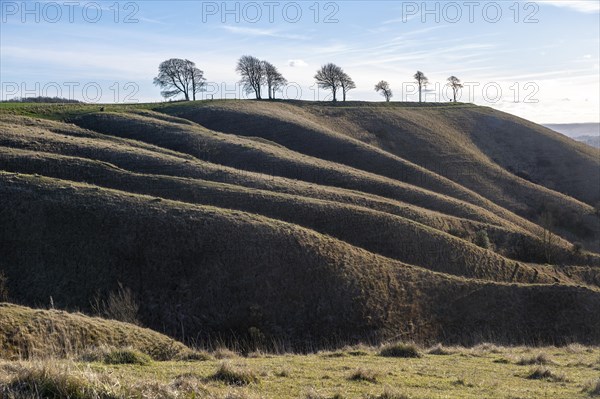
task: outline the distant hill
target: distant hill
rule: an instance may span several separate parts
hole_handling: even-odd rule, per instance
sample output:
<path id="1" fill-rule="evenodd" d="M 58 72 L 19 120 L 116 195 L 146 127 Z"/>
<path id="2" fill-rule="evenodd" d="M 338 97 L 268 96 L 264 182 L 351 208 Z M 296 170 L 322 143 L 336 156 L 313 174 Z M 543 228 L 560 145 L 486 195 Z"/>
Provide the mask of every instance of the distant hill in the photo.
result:
<path id="1" fill-rule="evenodd" d="M 580 124 L 549 124 L 544 126 L 549 128 L 565 135 L 575 140 L 596 148 L 600 148 L 600 123 L 582 123 Z"/>
<path id="2" fill-rule="evenodd" d="M 539 125 L 492 109 L 466 104 L 332 103 L 229 100 L 129 105 L 0 104 L 0 269 L 6 275 L 8 292 L 15 301 L 33 306 L 46 303 L 51 296 L 56 307 L 89 311 L 95 297 L 105 298 L 121 286 L 131 289 L 140 306 L 141 323 L 175 337 L 237 337 L 264 342 L 285 341 L 299 348 L 353 341 L 395 338 L 467 343 L 489 338 L 510 342 L 600 342 L 600 218 L 594 207 L 600 200 L 600 161 L 595 150 Z"/>
<path id="3" fill-rule="evenodd" d="M 0 102 L 9 103 L 83 103 L 79 100 L 57 97 L 48 97 L 38 96 L 36 97 L 18 97 L 11 99 L 5 100 Z"/>
<path id="4" fill-rule="evenodd" d="M 573 124 L 545 124 L 544 126 L 563 134 L 569 137 L 574 138 L 584 136 L 594 136 L 592 137 L 600 136 L 600 123 L 575 123 Z"/>
<path id="5" fill-rule="evenodd" d="M 600 136 L 596 136 L 584 135 L 585 136 L 580 136 L 574 137 L 574 139 L 581 142 L 596 148 L 600 148 Z"/>

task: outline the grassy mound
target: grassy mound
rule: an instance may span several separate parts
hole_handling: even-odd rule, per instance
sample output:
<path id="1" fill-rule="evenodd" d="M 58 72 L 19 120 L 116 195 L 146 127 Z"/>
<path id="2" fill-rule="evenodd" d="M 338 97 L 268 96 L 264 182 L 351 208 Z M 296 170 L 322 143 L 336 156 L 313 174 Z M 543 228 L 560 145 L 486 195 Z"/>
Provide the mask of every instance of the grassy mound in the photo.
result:
<path id="1" fill-rule="evenodd" d="M 89 317 L 82 314 L 53 310 L 40 310 L 9 304 L 3 302 L 0 306 L 0 359 L 76 356 L 95 347 L 108 346 L 133 348 L 129 350 L 116 350 L 106 354 L 113 359 L 126 358 L 147 359 L 147 355 L 158 360 L 167 360 L 189 351 L 183 344 L 154 331 L 118 321 Z"/>
<path id="2" fill-rule="evenodd" d="M 386 357 L 416 358 L 420 358 L 422 355 L 420 350 L 415 344 L 401 343 L 393 343 L 384 346 L 380 351 L 380 355 Z"/>

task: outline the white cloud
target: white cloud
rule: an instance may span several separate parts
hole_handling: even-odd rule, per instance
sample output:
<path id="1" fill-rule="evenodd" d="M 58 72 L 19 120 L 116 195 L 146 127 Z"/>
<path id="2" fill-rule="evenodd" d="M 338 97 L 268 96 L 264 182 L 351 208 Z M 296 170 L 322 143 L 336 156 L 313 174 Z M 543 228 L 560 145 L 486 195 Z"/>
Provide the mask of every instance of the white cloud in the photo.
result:
<path id="1" fill-rule="evenodd" d="M 300 59 L 292 59 L 288 61 L 288 65 L 291 67 L 305 67 L 309 65 L 304 61 L 305 60 Z"/>
<path id="2" fill-rule="evenodd" d="M 600 12 L 600 2 L 597 0 L 552 0 L 540 2 L 544 5 L 549 5 L 561 7 L 565 7 L 573 9 L 577 11 L 587 13 L 591 13 Z"/>

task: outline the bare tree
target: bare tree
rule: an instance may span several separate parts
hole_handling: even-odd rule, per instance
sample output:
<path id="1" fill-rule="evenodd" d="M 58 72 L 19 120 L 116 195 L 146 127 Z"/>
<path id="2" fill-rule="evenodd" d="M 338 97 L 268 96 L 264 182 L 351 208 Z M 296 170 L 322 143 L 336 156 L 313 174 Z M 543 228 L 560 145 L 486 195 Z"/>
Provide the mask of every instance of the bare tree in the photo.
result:
<path id="1" fill-rule="evenodd" d="M 191 89 L 194 102 L 196 99 L 196 94 L 205 91 L 206 84 L 206 80 L 204 77 L 204 72 L 194 66 L 191 69 Z"/>
<path id="2" fill-rule="evenodd" d="M 269 99 L 274 99 L 276 91 L 278 90 L 286 84 L 287 84 L 287 81 L 281 74 L 274 65 L 266 61 L 262 61 L 265 77 L 265 81 L 267 85 Z"/>
<path id="3" fill-rule="evenodd" d="M 346 96 L 347 92 L 351 90 L 356 88 L 356 84 L 354 82 L 347 73 L 346 73 L 342 71 L 339 78 L 340 80 L 340 86 L 342 90 L 343 96 L 343 100 L 345 103 L 346 99 Z"/>
<path id="4" fill-rule="evenodd" d="M 283 88 L 287 85 L 288 81 L 281 75 L 279 75 L 274 81 L 272 85 L 272 98 L 275 99 L 275 93 L 278 91 L 283 91 Z"/>
<path id="5" fill-rule="evenodd" d="M 422 88 L 427 86 L 429 82 L 427 77 L 420 71 L 416 71 L 418 72 L 414 75 L 414 79 L 417 81 L 419 89 L 419 102 L 422 102 Z"/>
<path id="6" fill-rule="evenodd" d="M 380 92 L 385 98 L 388 103 L 393 95 L 393 94 L 388 82 L 383 80 L 376 84 L 374 88 L 376 92 Z"/>
<path id="7" fill-rule="evenodd" d="M 183 94 L 186 101 L 190 101 L 190 92 L 195 100 L 196 93 L 202 91 L 205 84 L 205 80 L 203 76 L 203 71 L 197 68 L 193 62 L 186 59 L 177 59 L 173 58 L 162 62 L 159 66 L 159 72 L 158 76 L 154 78 L 154 84 L 162 88 L 161 95 L 166 98 L 172 98 L 177 96 Z"/>
<path id="8" fill-rule="evenodd" d="M 257 99 L 261 99 L 261 86 L 266 83 L 264 67 L 263 63 L 255 57 L 246 55 L 240 58 L 237 63 L 236 70 L 241 76 L 240 82 L 243 84 L 246 93 L 254 93 Z"/>
<path id="9" fill-rule="evenodd" d="M 456 98 L 458 90 L 464 87 L 460 80 L 456 77 L 455 76 L 451 76 L 447 79 L 448 83 L 447 85 L 451 87 L 453 91 L 453 96 L 454 100 L 452 101 L 457 102 Z"/>
<path id="10" fill-rule="evenodd" d="M 341 79 L 340 79 L 344 72 L 340 67 L 332 63 L 327 63 L 329 64 L 324 65 L 319 69 L 314 77 L 316 80 L 319 87 L 324 89 L 328 89 L 332 90 L 333 101 L 337 101 L 336 95 L 337 91 L 341 86 Z"/>

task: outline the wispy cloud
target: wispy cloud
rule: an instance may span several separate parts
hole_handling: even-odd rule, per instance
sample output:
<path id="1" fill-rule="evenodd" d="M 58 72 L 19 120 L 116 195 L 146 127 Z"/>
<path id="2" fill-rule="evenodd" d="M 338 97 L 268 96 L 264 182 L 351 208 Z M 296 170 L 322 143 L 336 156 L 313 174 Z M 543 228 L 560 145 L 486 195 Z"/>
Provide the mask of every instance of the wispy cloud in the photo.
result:
<path id="1" fill-rule="evenodd" d="M 145 22 L 153 24 L 158 24 L 165 25 L 165 22 L 163 22 L 159 20 L 149 18 L 141 16 L 136 19 L 138 19 L 143 22 Z"/>
<path id="2" fill-rule="evenodd" d="M 570 8 L 580 12 L 589 13 L 595 13 L 600 12 L 600 1 L 596 0 L 550 0 L 548 1 L 542 1 L 541 4 L 546 5 L 550 5 L 554 6 Z"/>
<path id="3" fill-rule="evenodd" d="M 290 34 L 280 31 L 269 29 L 253 28 L 234 26 L 226 25 L 221 27 L 231 33 L 244 35 L 249 36 L 259 36 L 279 38 L 285 39 L 302 40 L 306 40 L 310 37 L 303 35 Z"/>
<path id="4" fill-rule="evenodd" d="M 386 20 L 382 22 L 382 25 L 397 24 L 405 23 L 419 16 L 416 14 L 410 14 L 412 15 L 408 15 L 397 18 Z"/>

